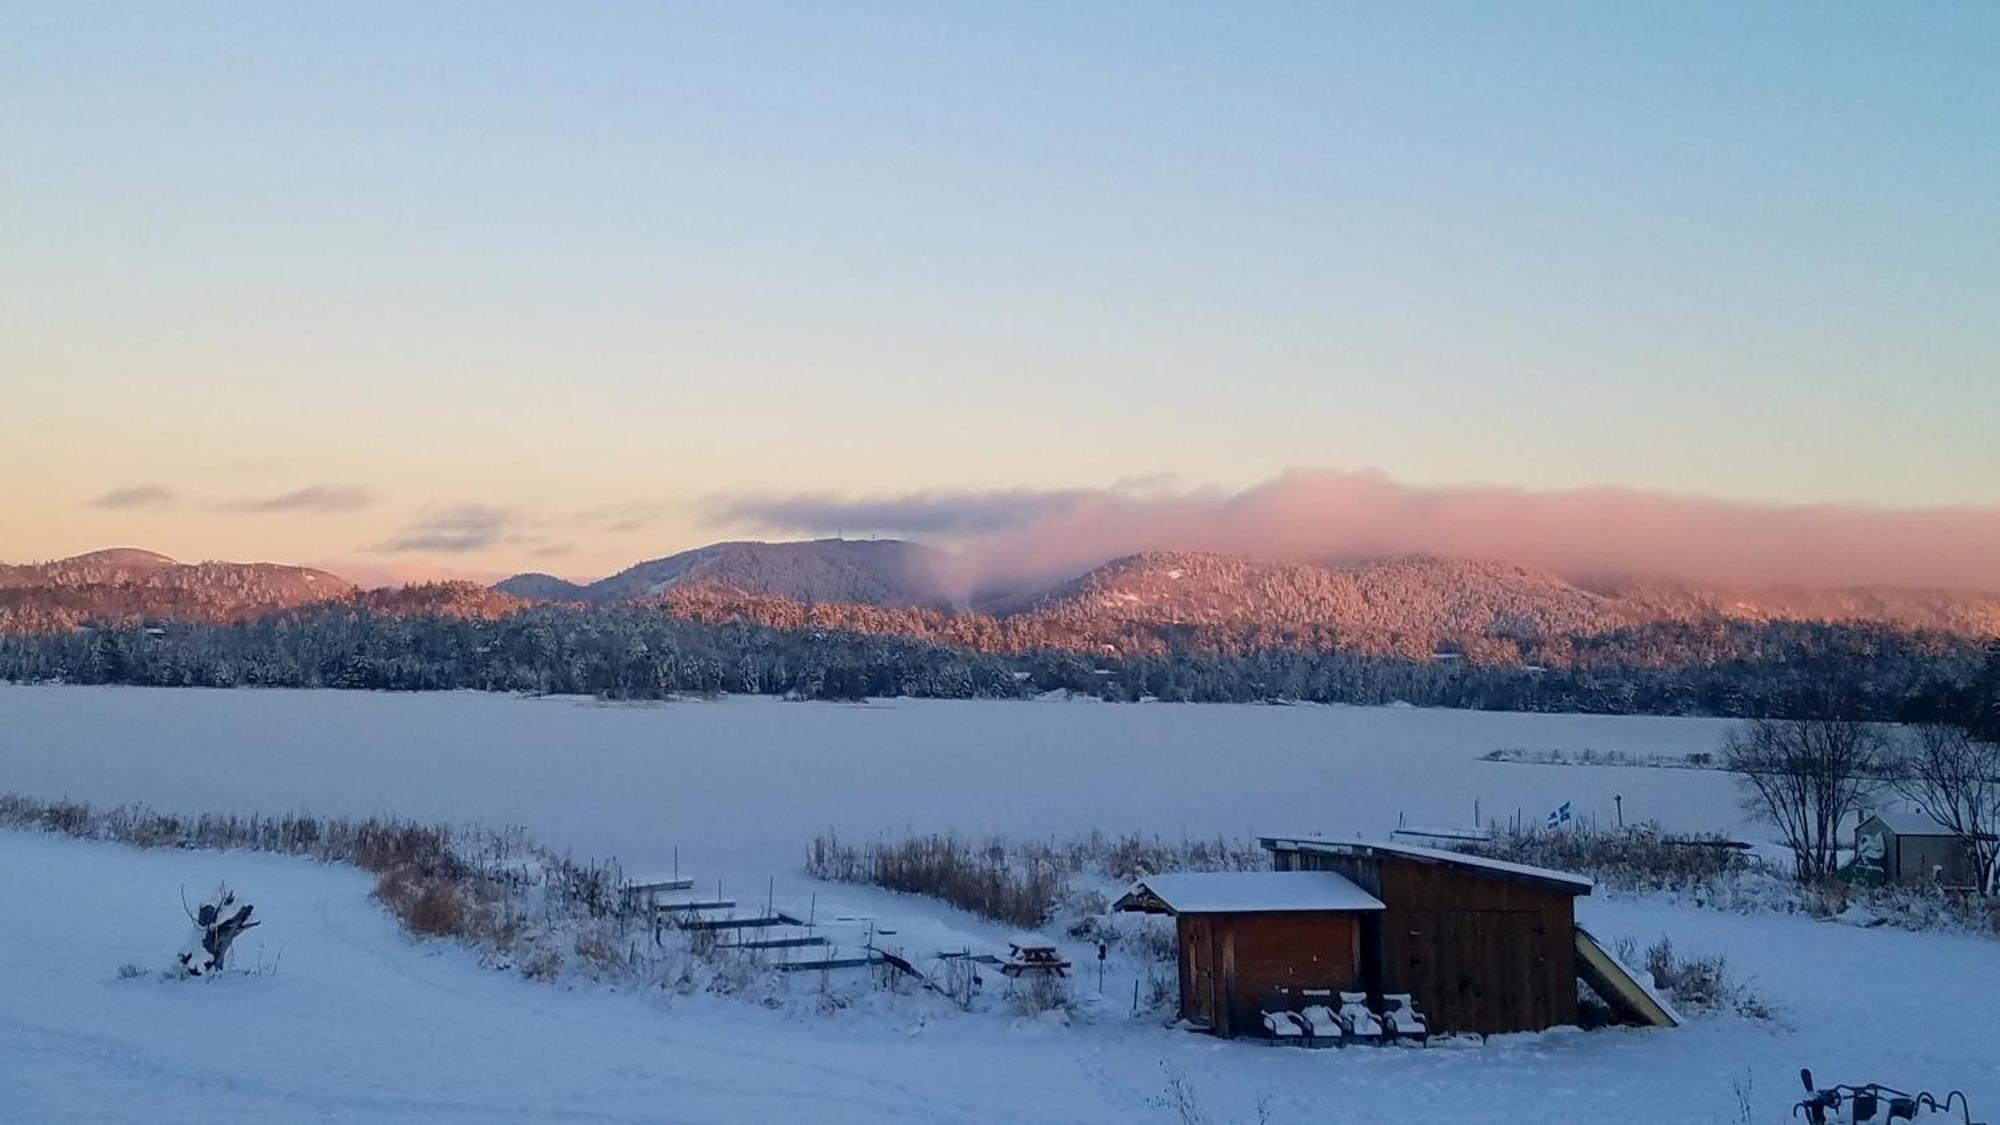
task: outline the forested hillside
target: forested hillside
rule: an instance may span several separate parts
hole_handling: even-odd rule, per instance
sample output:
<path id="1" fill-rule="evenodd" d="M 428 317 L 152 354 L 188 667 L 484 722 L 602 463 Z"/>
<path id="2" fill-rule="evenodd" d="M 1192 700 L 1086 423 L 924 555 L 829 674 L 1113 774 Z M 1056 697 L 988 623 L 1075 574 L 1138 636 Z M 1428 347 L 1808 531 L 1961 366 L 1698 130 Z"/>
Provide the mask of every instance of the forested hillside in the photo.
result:
<path id="1" fill-rule="evenodd" d="M 586 587 L 546 575 L 521 575 L 494 588 L 449 581 L 363 591 L 326 572 L 267 564 L 181 563 L 125 548 L 0 572 L 0 677 L 74 682 L 484 689 L 654 697 L 680 692 L 787 693 L 803 697 L 1026 695 L 1060 689 L 1112 699 L 1390 701 L 1490 708 L 1761 714 L 1813 685 L 1837 684 L 1874 713 L 1890 712 L 1904 697 L 1965 681 L 2000 619 L 2000 601 L 1986 595 L 1917 591 L 1798 591 L 1764 600 L 1677 583 L 1598 580 L 1589 587 L 1502 563 L 1411 557 L 1329 567 L 1190 552 L 1153 552 L 1116 560 L 1051 589 L 972 610 L 951 602 L 938 553 L 898 541 L 821 541 L 789 544 L 727 543 L 654 560 Z"/>
<path id="2" fill-rule="evenodd" d="M 267 563 L 206 562 L 187 565 L 155 552 L 120 547 L 43 563 L 0 566 L 0 635 L 57 632 L 88 624 L 143 624 L 163 621 L 209 623 L 244 620 L 266 612 L 346 596 L 355 589 L 351 583 L 325 571 Z"/>
<path id="3" fill-rule="evenodd" d="M 1608 635 L 1601 650 L 1583 649 L 1572 666 L 1544 669 L 1291 649 L 1088 658 L 1060 650 L 980 651 L 892 634 L 867 634 L 806 623 L 780 629 L 738 621 L 711 623 L 644 607 L 536 607 L 497 616 L 463 612 L 462 604 L 431 613 L 382 612 L 356 600 L 282 611 L 245 623 L 89 630 L 0 640 L 0 679 L 216 687 L 246 685 L 402 690 L 464 688 L 641 698 L 731 692 L 841 699 L 894 696 L 1022 698 L 1058 690 L 1116 700 L 1391 703 L 1515 710 L 1744 715 L 1784 712 L 1798 699 L 1836 689 L 1861 713 L 1889 719 L 1903 712 L 1911 699 L 1944 695 L 1973 681 L 1983 650 L 1962 639 L 1844 626 L 1739 624 L 1686 636 L 1665 625 Z M 1700 663 L 1627 664 L 1614 655 L 1626 651 L 1686 654 Z"/>

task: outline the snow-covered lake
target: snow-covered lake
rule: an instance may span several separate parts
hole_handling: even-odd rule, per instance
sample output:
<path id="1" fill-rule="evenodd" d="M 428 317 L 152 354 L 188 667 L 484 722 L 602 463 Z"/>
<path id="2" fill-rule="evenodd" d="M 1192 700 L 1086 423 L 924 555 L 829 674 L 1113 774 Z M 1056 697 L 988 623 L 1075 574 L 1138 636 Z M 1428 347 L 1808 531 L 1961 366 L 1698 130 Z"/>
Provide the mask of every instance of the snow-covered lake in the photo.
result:
<path id="1" fill-rule="evenodd" d="M 1322 831 L 1384 833 L 1398 824 L 1461 825 L 1482 818 L 1540 817 L 1567 800 L 1576 815 L 1612 822 L 1620 794 L 1627 820 L 1655 818 L 1675 829 L 1748 832 L 1725 776 L 1707 771 L 1486 763 L 1478 757 L 1498 747 L 1678 754 L 1715 748 L 1730 723 L 1709 719 L 1515 714 L 1404 708 L 892 700 L 853 706 L 747 697 L 636 706 L 476 693 L 384 694 L 351 692 L 0 686 L 0 790 L 109 803 L 140 801 L 168 810 L 304 811 L 525 825 L 548 843 L 649 868 L 679 857 L 685 870 L 755 878 L 796 869 L 809 836 L 827 827 L 858 838 L 903 828 L 1020 835 L 1133 830 L 1166 836 Z"/>

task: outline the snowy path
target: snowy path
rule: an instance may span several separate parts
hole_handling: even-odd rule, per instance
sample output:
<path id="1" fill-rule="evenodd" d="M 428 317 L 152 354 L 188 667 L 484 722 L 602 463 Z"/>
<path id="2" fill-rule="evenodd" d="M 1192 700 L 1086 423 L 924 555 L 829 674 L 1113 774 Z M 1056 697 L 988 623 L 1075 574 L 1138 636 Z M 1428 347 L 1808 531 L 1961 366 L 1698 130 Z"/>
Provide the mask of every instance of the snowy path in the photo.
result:
<path id="1" fill-rule="evenodd" d="M 1257 1096 L 1269 1094 L 1272 1121 L 1731 1121 L 1734 1077 L 1753 1073 L 1761 1120 L 1784 1121 L 1796 1066 L 1809 1063 L 1829 1075 L 1965 1085 L 1983 1113 L 2000 1107 L 1999 942 L 1840 928 L 1792 918 L 1727 916 L 1649 903 L 1587 902 L 1586 918 L 1606 936 L 1671 934 L 1687 951 L 1723 950 L 1790 1014 L 1790 1027 L 1708 1019 L 1680 1032 L 1562 1033 L 1497 1041 L 1480 1048 L 1306 1053 L 1231 1044 L 1116 1020 L 1074 1028 L 1011 1024 L 1001 1017 L 941 1015 L 913 1000 L 818 1017 L 772 1012 L 729 998 L 653 998 L 535 984 L 478 968 L 462 950 L 408 941 L 368 899 L 369 877 L 347 869 L 264 855 L 144 851 L 0 831 L 0 902 L 36 904 L 31 917 L 62 920 L 60 935 L 31 926 L 0 926 L 0 955 L 14 970 L 0 981 L 0 1120 L 189 1121 L 250 1114 L 286 1121 L 1174 1121 L 1156 1105 L 1166 1062 L 1193 1081 L 1213 1121 L 1254 1121 Z M 242 965 L 283 956 L 274 974 L 199 982 L 115 979 L 121 962 L 158 965 L 181 938 L 178 888 L 203 889 L 222 876 L 241 888 L 269 922 L 238 945 Z"/>

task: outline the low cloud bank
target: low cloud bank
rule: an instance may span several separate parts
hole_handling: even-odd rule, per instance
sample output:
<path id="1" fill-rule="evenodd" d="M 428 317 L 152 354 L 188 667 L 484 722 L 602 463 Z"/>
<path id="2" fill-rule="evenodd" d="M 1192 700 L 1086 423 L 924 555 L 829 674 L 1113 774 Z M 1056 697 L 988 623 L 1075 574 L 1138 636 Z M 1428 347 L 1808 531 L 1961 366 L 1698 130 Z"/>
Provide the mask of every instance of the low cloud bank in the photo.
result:
<path id="1" fill-rule="evenodd" d="M 228 502 L 219 506 L 226 511 L 249 513 L 298 513 L 329 514 L 359 511 L 375 504 L 374 494 L 363 486 L 313 485 L 282 494 Z"/>
<path id="2" fill-rule="evenodd" d="M 115 510 L 154 509 L 164 508 L 173 504 L 176 498 L 172 490 L 156 485 L 132 485 L 114 488 L 87 501 L 87 506 Z"/>
<path id="3" fill-rule="evenodd" d="M 1837 504 L 1755 504 L 1605 487 L 1546 491 L 1490 486 L 1418 487 L 1369 471 L 1292 471 L 1243 490 L 1123 486 L 1105 489 L 953 491 L 857 498 L 818 494 L 717 497 L 703 507 L 707 523 L 765 534 L 877 534 L 918 537 L 960 549 L 969 585 L 985 587 L 1050 580 L 1141 549 L 1188 549 L 1314 562 L 1344 561 L 1411 553 L 1498 559 L 1571 577 L 1645 574 L 1732 585 L 1888 585 L 2000 591 L 2000 505 L 1906 508 Z"/>
<path id="4" fill-rule="evenodd" d="M 422 552 L 455 554 L 481 551 L 507 541 L 513 534 L 514 513 L 506 508 L 477 504 L 465 504 L 431 511 L 406 525 L 387 540 L 375 546 L 373 550 L 386 553 Z"/>

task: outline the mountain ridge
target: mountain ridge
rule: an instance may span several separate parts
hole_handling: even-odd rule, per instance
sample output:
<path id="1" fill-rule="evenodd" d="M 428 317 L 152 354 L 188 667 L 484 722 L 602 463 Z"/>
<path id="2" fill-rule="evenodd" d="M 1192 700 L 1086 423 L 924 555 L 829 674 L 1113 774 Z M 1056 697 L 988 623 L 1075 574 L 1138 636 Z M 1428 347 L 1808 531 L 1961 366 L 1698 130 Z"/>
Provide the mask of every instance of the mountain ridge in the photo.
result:
<path id="1" fill-rule="evenodd" d="M 984 600 L 959 596 L 946 580 L 950 560 L 942 552 L 894 540 L 817 540 L 786 544 L 722 543 L 642 563 L 603 580 L 581 586 L 543 575 L 517 575 L 494 587 L 527 600 L 573 600 L 602 605 L 704 589 L 708 612 L 729 592 L 753 599 L 777 597 L 799 602 L 981 613 L 1002 620 L 1033 619 L 1081 627 L 1091 618 L 1127 626 L 1256 629 L 1329 628 L 1348 633 L 1475 635 L 1502 639 L 1586 635 L 1661 622 L 1861 622 L 2000 638 L 2000 594 L 1911 587 L 1738 587 L 1648 576 L 1592 576 L 1576 579 L 1496 560 L 1413 555 L 1323 563 L 1295 562 L 1200 551 L 1152 550 L 1114 558 L 1064 581 Z M 753 559 L 846 550 L 847 581 L 812 585 L 771 579 L 778 571 Z M 856 548 L 886 552 L 916 548 L 922 568 L 896 578 L 854 579 Z M 869 592 L 894 587 L 892 598 Z M 571 592 L 550 598 L 542 590 Z"/>
<path id="2" fill-rule="evenodd" d="M 1672 579 L 1625 576 L 1565 577 L 1499 561 L 1410 555 L 1351 562 L 1305 563 L 1197 551 L 1151 550 L 1115 558 L 1061 582 L 983 602 L 962 596 L 952 585 L 952 555 L 904 540 L 821 539 L 789 542 L 730 541 L 646 560 L 595 582 L 578 583 L 541 573 L 520 573 L 490 587 L 448 582 L 366 591 L 327 571 L 269 563 L 183 562 L 137 547 L 118 547 L 40 563 L 0 565 L 0 633 L 61 631 L 85 625 L 173 621 L 220 624 L 319 602 L 345 602 L 360 611 L 393 616 L 504 616 L 542 602 L 590 606 L 653 605 L 665 612 L 710 621 L 740 620 L 782 628 L 816 627 L 907 637 L 987 651 L 1065 650 L 1106 652 L 1245 651 L 1292 648 L 1509 663 L 1567 659 L 1572 647 L 1634 629 L 1727 624 L 1855 623 L 1989 640 L 2000 639 L 2000 595 L 1917 587 L 1739 588 Z"/>
<path id="3" fill-rule="evenodd" d="M 57 631 L 92 624 L 128 624 L 159 620 L 212 623 L 247 620 L 267 612 L 346 597 L 356 592 L 354 584 L 325 570 L 274 563 L 210 561 L 186 564 L 160 553 L 122 546 L 39 563 L 0 564 L 0 634 Z"/>
<path id="4" fill-rule="evenodd" d="M 515 575 L 494 587 L 519 596 L 536 597 L 530 591 L 544 590 L 562 594 L 544 600 L 573 600 L 600 605 L 653 598 L 679 587 L 709 586 L 790 598 L 803 603 L 836 602 L 895 607 L 948 607 L 953 601 L 941 577 L 946 558 L 939 550 L 904 540 L 821 539 L 789 542 L 725 541 L 644 561 L 595 582 L 578 584 L 539 574 Z"/>

